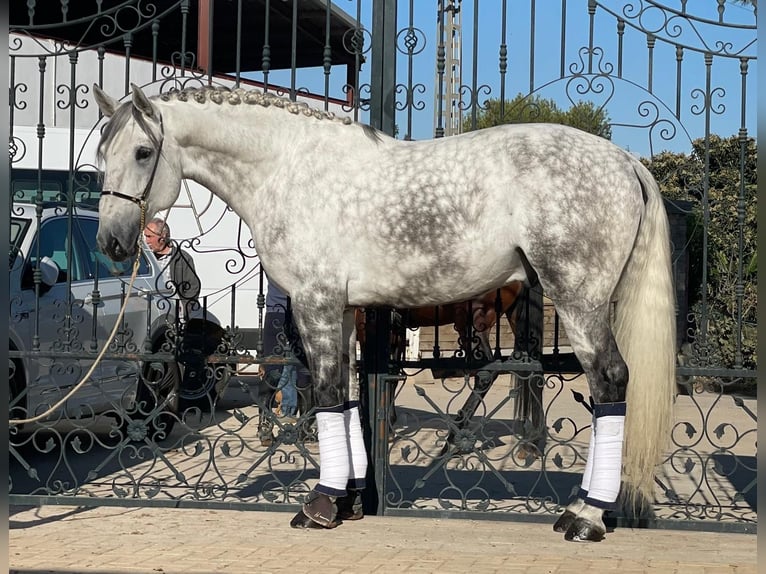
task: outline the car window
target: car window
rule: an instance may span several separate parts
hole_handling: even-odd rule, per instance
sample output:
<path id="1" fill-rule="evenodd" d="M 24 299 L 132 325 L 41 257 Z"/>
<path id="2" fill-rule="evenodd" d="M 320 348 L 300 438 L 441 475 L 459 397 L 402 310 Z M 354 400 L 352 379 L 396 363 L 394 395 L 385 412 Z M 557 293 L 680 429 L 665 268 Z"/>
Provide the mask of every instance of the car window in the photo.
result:
<path id="1" fill-rule="evenodd" d="M 61 202 L 66 200 L 60 182 L 49 179 L 43 179 L 39 186 L 37 179 L 15 179 L 12 183 L 13 199 L 15 202 L 28 203 L 33 203 L 37 200 L 38 187 L 41 192 L 41 197 L 43 202 Z"/>
<path id="2" fill-rule="evenodd" d="M 38 198 L 38 189 L 41 193 L 39 197 L 43 203 L 54 203 L 62 205 L 66 205 L 68 195 L 71 186 L 76 204 L 83 207 L 88 206 L 95 209 L 100 196 L 100 189 L 97 173 L 86 169 L 76 171 L 72 174 L 65 170 L 44 170 L 12 168 L 11 172 L 12 184 L 12 196 L 14 203 L 35 203 Z"/>
<path id="3" fill-rule="evenodd" d="M 78 225 L 85 244 L 85 250 L 87 254 L 92 276 L 98 275 L 99 278 L 128 277 L 132 274 L 133 260 L 128 260 L 120 262 L 115 262 L 111 260 L 99 250 L 96 238 L 98 227 L 98 221 L 91 218 L 79 218 Z M 142 252 L 139 266 L 138 275 L 149 275 L 151 271 L 150 267 L 143 252 Z"/>
<path id="4" fill-rule="evenodd" d="M 76 232 L 72 234 L 73 240 L 68 236 L 69 224 L 66 217 L 56 217 L 44 221 L 40 231 L 30 251 L 31 260 L 34 265 L 39 254 L 40 258 L 46 256 L 52 259 L 59 267 L 58 283 L 66 282 L 69 277 L 73 281 L 80 281 L 88 278 L 89 271 L 84 258 L 83 247 L 81 240 Z M 39 253 L 36 245 L 39 241 Z"/>
<path id="5" fill-rule="evenodd" d="M 12 217 L 9 232 L 9 265 L 12 266 L 19 252 L 20 247 L 32 220 L 21 218 Z"/>

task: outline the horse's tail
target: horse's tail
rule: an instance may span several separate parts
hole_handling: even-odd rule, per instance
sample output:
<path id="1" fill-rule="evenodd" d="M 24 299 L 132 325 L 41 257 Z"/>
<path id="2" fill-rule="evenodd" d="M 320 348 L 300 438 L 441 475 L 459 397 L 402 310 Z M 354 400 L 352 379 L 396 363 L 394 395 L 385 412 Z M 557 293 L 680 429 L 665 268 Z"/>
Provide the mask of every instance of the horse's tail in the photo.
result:
<path id="1" fill-rule="evenodd" d="M 676 343 L 675 320 L 675 297 L 673 283 L 668 219 L 658 185 L 646 167 L 634 159 L 636 172 L 646 198 L 645 211 L 642 218 L 633 250 L 616 291 L 615 326 L 615 338 L 629 370 L 624 455 L 624 483 L 626 500 L 633 509 L 642 498 L 649 501 L 653 500 L 654 471 L 668 442 L 673 422 L 672 408 L 674 399 Z"/>

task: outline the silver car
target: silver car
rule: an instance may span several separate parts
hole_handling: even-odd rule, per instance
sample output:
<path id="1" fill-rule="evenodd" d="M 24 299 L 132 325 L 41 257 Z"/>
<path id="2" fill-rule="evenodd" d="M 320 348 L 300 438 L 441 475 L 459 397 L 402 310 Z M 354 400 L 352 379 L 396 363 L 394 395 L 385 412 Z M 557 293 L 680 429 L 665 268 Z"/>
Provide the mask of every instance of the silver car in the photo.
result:
<path id="1" fill-rule="evenodd" d="M 11 419 L 22 419 L 44 412 L 61 399 L 88 371 L 112 330 L 125 297 L 133 263 L 114 263 L 99 252 L 95 238 L 98 226 L 98 212 L 79 208 L 70 216 L 60 203 L 43 204 L 42 215 L 38 220 L 35 205 L 15 203 L 11 214 L 10 233 L 10 283 L 9 374 Z M 70 423 L 101 414 L 113 414 L 122 424 L 122 430 L 138 441 L 153 430 L 167 433 L 178 418 L 178 410 L 203 399 L 212 406 L 216 390 L 221 388 L 221 377 L 196 377 L 191 379 L 208 381 L 198 388 L 184 389 L 184 360 L 174 342 L 178 330 L 162 271 L 153 255 L 145 247 L 140 254 L 138 273 L 119 329 L 106 354 L 86 383 L 65 404 L 44 419 L 46 426 L 66 421 Z M 202 329 L 204 344 L 194 350 L 197 356 L 210 354 L 219 344 L 224 330 L 208 321 Z M 157 360 L 141 361 L 136 355 L 151 351 L 162 353 Z"/>

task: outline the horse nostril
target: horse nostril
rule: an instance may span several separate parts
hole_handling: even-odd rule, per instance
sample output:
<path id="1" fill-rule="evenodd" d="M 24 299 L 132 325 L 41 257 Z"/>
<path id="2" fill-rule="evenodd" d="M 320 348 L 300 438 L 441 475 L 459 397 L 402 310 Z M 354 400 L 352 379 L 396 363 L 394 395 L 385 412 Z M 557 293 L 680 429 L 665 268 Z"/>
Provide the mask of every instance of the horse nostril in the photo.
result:
<path id="1" fill-rule="evenodd" d="M 116 261 L 120 261 L 124 259 L 127 255 L 125 251 L 116 237 L 111 237 L 107 242 L 106 248 L 106 252 L 108 256 L 112 259 Z"/>

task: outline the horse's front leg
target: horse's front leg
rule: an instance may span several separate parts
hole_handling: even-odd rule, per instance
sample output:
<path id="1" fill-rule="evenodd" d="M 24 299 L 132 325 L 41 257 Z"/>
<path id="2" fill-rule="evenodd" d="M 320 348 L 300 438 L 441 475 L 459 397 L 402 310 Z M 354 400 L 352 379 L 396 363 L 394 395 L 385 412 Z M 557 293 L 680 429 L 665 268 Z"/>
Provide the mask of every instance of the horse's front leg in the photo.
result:
<path id="1" fill-rule="evenodd" d="M 362 501 L 362 491 L 365 487 L 368 460 L 362 432 L 360 412 L 359 389 L 360 383 L 357 375 L 356 362 L 356 330 L 355 311 L 351 309 L 345 309 L 343 317 L 342 345 L 342 380 L 346 385 L 346 400 L 344 404 L 344 421 L 347 433 L 350 462 L 348 482 L 346 486 L 347 494 L 337 499 L 338 516 L 340 520 L 357 520 L 363 518 Z"/>
<path id="2" fill-rule="evenodd" d="M 344 312 L 340 297 L 337 306 L 327 304 L 327 294 L 320 303 L 314 296 L 303 297 L 300 293 L 291 296 L 294 319 L 301 335 L 315 387 L 316 409 L 320 464 L 320 480 L 305 499 L 302 509 L 291 521 L 291 526 L 297 528 L 335 528 L 340 522 L 338 500 L 344 501 L 349 495 L 348 487 L 352 485 L 356 489 L 362 488 L 367 466 L 358 415 L 358 406 L 352 410 L 347 399 L 347 379 L 350 375 L 350 369 L 342 367 L 343 359 L 350 360 L 348 347 L 353 335 L 353 311 Z M 361 474 L 361 482 L 356 482 L 357 476 Z M 361 455 L 357 452 L 361 444 Z M 351 520 L 355 516 L 345 516 Z M 364 460 L 364 467 L 359 463 Z"/>

